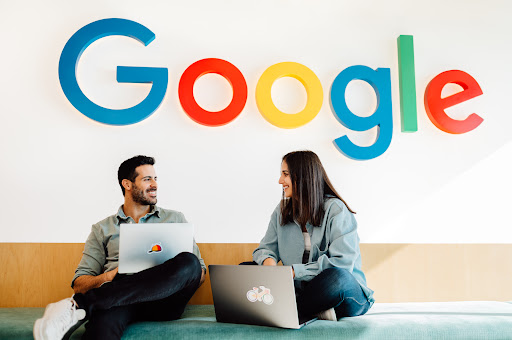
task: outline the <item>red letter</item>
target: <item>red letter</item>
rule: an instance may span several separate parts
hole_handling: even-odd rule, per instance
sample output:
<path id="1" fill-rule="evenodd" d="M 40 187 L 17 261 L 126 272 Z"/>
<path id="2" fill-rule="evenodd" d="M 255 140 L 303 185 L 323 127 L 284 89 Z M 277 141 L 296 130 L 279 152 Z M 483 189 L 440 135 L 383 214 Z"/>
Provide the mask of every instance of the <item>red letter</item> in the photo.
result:
<path id="1" fill-rule="evenodd" d="M 180 102 L 185 112 L 196 122 L 208 126 L 220 126 L 229 123 L 239 115 L 244 107 L 247 99 L 247 84 L 241 72 L 233 64 L 221 59 L 210 58 L 198 61 L 188 67 L 183 74 L 180 80 L 178 89 Z M 216 73 L 226 78 L 231 84 L 233 91 L 233 97 L 231 103 L 223 110 L 216 112 L 212 112 L 202 109 L 195 100 L 193 94 L 193 87 L 196 80 L 200 77 L 209 73 Z"/>
<path id="2" fill-rule="evenodd" d="M 473 77 L 463 71 L 457 70 L 451 70 L 439 74 L 429 83 L 425 91 L 425 106 L 428 116 L 434 125 L 444 132 L 455 134 L 460 134 L 468 132 L 479 126 L 483 120 L 481 117 L 474 113 L 470 115 L 464 120 L 456 120 L 448 117 L 444 110 L 447 108 L 481 95 L 483 93 L 479 85 Z M 463 91 L 457 93 L 445 98 L 441 98 L 441 93 L 444 86 L 449 83 L 453 83 L 462 87 Z"/>

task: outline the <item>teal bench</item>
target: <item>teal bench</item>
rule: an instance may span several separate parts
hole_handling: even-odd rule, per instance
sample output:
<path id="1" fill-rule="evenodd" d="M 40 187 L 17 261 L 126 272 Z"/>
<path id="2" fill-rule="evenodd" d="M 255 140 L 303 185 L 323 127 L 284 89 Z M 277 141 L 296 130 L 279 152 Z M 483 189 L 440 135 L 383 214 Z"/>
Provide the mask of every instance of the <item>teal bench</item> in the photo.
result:
<path id="1" fill-rule="evenodd" d="M 512 302 L 481 301 L 477 302 L 400 303 L 376 303 L 365 316 L 345 318 L 337 322 L 323 321 L 316 321 L 299 330 L 294 330 L 256 326 L 220 323 L 216 322 L 213 305 L 188 305 L 181 319 L 169 322 L 141 322 L 129 326 L 122 339 L 238 339 L 367 339 L 448 339 L 480 339 L 484 340 L 499 339 L 512 339 Z M 44 308 L 0 308 L 0 339 L 32 339 L 32 328 L 36 319 L 42 316 Z M 85 329 L 82 325 L 70 338 L 79 339 Z"/>

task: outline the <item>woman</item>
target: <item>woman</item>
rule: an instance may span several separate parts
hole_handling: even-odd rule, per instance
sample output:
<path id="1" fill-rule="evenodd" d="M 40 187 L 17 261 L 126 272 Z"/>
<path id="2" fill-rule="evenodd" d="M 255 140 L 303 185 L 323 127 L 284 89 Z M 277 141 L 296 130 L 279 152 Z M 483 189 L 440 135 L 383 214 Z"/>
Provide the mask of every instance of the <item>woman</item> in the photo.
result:
<path id="1" fill-rule="evenodd" d="M 316 315 L 321 319 L 336 321 L 338 318 L 365 314 L 374 302 L 373 291 L 366 286 L 365 276 L 361 269 L 361 259 L 356 222 L 352 211 L 333 188 L 317 155 L 310 151 L 296 151 L 288 154 L 283 157 L 279 182 L 283 187 L 283 199 L 272 214 L 268 229 L 259 246 L 253 253 L 253 260 L 260 265 L 275 265 L 280 261 L 287 266 L 292 266 L 297 298 L 298 313 L 305 316 Z"/>

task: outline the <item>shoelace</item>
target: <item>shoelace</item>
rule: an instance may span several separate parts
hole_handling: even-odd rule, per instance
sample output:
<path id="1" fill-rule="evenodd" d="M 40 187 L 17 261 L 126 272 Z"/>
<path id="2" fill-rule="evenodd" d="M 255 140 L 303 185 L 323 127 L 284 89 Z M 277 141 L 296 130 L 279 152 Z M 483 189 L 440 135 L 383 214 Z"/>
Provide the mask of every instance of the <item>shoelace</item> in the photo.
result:
<path id="1" fill-rule="evenodd" d="M 75 324 L 78 319 L 75 315 L 77 310 L 76 305 L 76 304 L 70 297 L 69 299 L 65 299 L 70 302 L 71 306 L 71 308 L 67 309 L 63 313 L 59 313 L 58 318 L 55 319 L 55 324 L 56 328 L 58 328 L 60 334 L 65 334 L 69 328 L 70 324 Z"/>

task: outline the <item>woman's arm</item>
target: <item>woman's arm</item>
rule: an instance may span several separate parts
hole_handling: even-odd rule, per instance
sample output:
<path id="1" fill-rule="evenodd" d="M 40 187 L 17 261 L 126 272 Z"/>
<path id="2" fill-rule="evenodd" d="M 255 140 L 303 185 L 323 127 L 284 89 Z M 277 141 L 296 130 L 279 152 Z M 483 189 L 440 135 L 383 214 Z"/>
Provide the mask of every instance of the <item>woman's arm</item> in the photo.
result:
<path id="1" fill-rule="evenodd" d="M 277 227 L 278 221 L 278 212 L 277 207 L 272 215 L 265 235 L 261 241 L 258 247 L 253 253 L 253 260 L 260 265 L 263 265 L 265 261 L 267 261 L 265 265 L 272 263 L 266 260 L 273 260 L 276 264 L 279 260 L 278 241 Z"/>
<path id="2" fill-rule="evenodd" d="M 262 265 L 267 266 L 276 266 L 277 264 L 275 260 L 273 258 L 269 257 L 270 258 L 265 259 L 262 264 Z"/>

